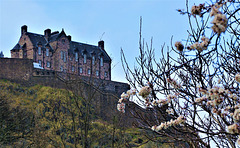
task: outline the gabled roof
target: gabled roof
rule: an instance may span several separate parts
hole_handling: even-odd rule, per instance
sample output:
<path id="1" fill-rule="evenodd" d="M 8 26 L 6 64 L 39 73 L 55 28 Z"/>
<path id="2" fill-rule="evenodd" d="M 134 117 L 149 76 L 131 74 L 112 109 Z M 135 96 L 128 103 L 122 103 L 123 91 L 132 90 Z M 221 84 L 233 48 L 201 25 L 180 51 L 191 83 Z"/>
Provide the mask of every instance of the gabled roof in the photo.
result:
<path id="1" fill-rule="evenodd" d="M 56 39 L 61 38 L 59 37 L 65 36 L 66 38 L 66 32 L 65 34 L 64 30 L 63 28 L 60 34 L 59 33 Z"/>
<path id="2" fill-rule="evenodd" d="M 108 55 L 105 50 L 103 50 L 97 46 L 93 45 L 86 44 L 73 41 L 71 41 L 70 44 L 70 49 L 68 50 L 69 54 L 74 54 L 76 48 L 77 50 L 78 48 L 78 52 L 82 55 L 84 54 L 84 50 L 85 52 L 86 50 L 87 58 L 92 57 L 92 54 L 94 54 L 98 56 L 98 57 L 95 58 L 100 58 L 100 55 L 103 55 L 104 61 L 110 62 L 111 60 L 111 59 Z"/>
<path id="3" fill-rule="evenodd" d="M 22 47 L 21 48 L 21 49 L 26 48 L 26 43 L 24 43 Z"/>
<path id="4" fill-rule="evenodd" d="M 82 55 L 83 55 L 83 52 L 86 51 L 88 59 L 90 56 L 91 58 L 93 53 L 94 54 L 98 57 L 95 58 L 98 58 L 103 55 L 104 61 L 109 62 L 111 62 L 111 59 L 106 52 L 106 51 L 98 47 L 98 46 L 81 43 L 80 42 L 70 41 L 70 49 L 68 50 L 69 54 L 73 54 L 77 51 L 78 52 Z M 61 37 L 63 36 L 67 37 L 65 31 L 64 33 L 64 29 L 61 29 L 63 30 L 59 33 L 58 31 L 52 32 L 48 40 L 46 39 L 44 35 L 36 34 L 37 33 L 26 32 L 26 34 L 30 39 L 33 45 L 33 46 L 38 47 L 36 46 L 41 45 L 44 47 L 49 46 L 51 47 L 49 43 L 53 42 L 57 40 Z M 22 48 L 20 44 L 19 43 L 15 45 L 13 49 L 20 49 Z"/>
<path id="5" fill-rule="evenodd" d="M 41 43 L 43 45 L 45 45 L 47 42 L 44 36 L 44 35 L 37 34 L 28 32 L 25 34 L 28 35 L 34 47 L 35 46 L 36 46 Z"/>
<path id="6" fill-rule="evenodd" d="M 50 39 L 49 37 L 49 42 L 51 42 L 56 41 L 59 35 L 59 33 L 54 33 L 56 34 L 51 34 Z"/>
<path id="7" fill-rule="evenodd" d="M 21 47 L 22 46 L 18 43 L 12 48 L 15 49 L 20 49 Z"/>

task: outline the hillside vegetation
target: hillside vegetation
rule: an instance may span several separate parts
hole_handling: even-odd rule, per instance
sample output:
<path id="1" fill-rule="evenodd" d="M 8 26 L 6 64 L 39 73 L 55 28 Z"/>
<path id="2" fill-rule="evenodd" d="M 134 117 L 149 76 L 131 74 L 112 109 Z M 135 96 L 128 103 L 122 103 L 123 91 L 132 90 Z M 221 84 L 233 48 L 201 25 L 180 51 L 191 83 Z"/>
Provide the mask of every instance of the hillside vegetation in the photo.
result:
<path id="1" fill-rule="evenodd" d="M 125 128 L 119 124 L 120 116 L 115 116 L 110 122 L 102 121 L 94 112 L 94 110 L 90 103 L 85 101 L 83 98 L 75 96 L 72 92 L 64 89 L 59 89 L 38 85 L 31 87 L 24 87 L 18 84 L 4 80 L 0 80 L 0 145 L 4 147 L 134 147 L 138 146 L 145 147 L 154 147 L 159 146 L 163 147 L 165 145 L 154 143 L 146 143 L 149 141 L 142 132 L 133 128 Z"/>

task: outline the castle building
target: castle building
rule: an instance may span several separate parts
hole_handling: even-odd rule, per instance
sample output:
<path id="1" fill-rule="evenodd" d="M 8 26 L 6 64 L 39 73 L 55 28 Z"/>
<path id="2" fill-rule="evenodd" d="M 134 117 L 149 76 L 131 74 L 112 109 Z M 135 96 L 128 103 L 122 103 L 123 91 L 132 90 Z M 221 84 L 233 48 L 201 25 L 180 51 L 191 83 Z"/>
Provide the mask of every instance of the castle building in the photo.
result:
<path id="1" fill-rule="evenodd" d="M 111 59 L 105 50 L 104 45 L 104 41 L 99 41 L 98 46 L 86 44 L 78 42 L 72 41 L 70 34 L 67 36 L 63 29 L 60 33 L 57 31 L 53 32 L 49 29 L 44 30 L 44 35 L 28 32 L 26 24 L 21 27 L 21 36 L 18 42 L 11 51 L 11 58 L 15 58 L 32 59 L 36 64 L 37 62 L 42 69 L 51 70 L 67 73 L 85 76 L 93 76 L 91 77 L 107 80 L 111 80 Z"/>

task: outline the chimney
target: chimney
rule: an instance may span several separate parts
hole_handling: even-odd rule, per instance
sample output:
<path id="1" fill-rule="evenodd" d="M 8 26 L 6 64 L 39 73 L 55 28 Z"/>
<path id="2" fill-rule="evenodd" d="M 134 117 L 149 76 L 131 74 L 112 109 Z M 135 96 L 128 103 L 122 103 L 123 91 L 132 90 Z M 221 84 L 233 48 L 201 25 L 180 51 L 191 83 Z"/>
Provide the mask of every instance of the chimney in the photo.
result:
<path id="1" fill-rule="evenodd" d="M 51 35 L 51 29 L 47 29 L 45 30 L 44 31 L 44 35 L 47 40 L 48 40 Z"/>
<path id="2" fill-rule="evenodd" d="M 104 50 L 104 41 L 102 40 L 98 42 L 98 47 L 99 47 Z"/>
<path id="3" fill-rule="evenodd" d="M 24 24 L 21 28 L 21 35 L 25 34 L 27 31 L 27 26 L 25 25 Z"/>
<path id="4" fill-rule="evenodd" d="M 71 36 L 69 34 L 67 37 L 70 43 L 71 39 Z"/>

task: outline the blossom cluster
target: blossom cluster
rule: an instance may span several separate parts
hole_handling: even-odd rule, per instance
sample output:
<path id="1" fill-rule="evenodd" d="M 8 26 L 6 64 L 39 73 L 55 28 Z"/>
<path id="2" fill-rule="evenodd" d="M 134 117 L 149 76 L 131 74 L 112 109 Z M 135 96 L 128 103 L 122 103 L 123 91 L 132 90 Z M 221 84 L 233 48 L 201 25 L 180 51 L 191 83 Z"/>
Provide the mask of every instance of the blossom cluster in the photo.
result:
<path id="1" fill-rule="evenodd" d="M 235 80 L 240 83 L 240 74 L 236 74 L 235 76 Z"/>
<path id="2" fill-rule="evenodd" d="M 191 9 L 191 13 L 194 17 L 195 16 L 197 15 L 202 16 L 202 10 L 204 9 L 204 5 L 206 4 L 199 4 L 198 6 L 194 5 L 194 7 L 193 5 Z"/>
<path id="3" fill-rule="evenodd" d="M 160 131 L 160 130 L 169 128 L 171 126 L 175 126 L 185 122 L 186 120 L 186 118 L 182 116 L 179 116 L 178 118 L 174 120 L 172 118 L 171 120 L 166 122 L 162 122 L 160 125 L 156 126 L 156 125 L 151 128 L 153 131 Z"/>
<path id="4" fill-rule="evenodd" d="M 139 96 L 143 96 L 141 97 L 145 98 L 151 93 L 152 89 L 151 90 L 150 86 L 144 86 L 146 87 L 142 87 L 139 92 Z"/>
<path id="5" fill-rule="evenodd" d="M 169 78 L 167 78 L 167 82 L 170 84 L 175 88 L 180 88 L 181 86 L 182 85 L 178 84 L 176 80 Z"/>
<path id="6" fill-rule="evenodd" d="M 240 101 L 239 94 L 235 93 L 233 93 L 229 90 L 219 86 L 214 86 L 213 88 L 203 89 L 204 88 L 199 88 L 199 92 L 204 96 L 195 99 L 195 103 L 212 107 L 212 113 L 219 115 L 222 117 L 227 117 L 225 116 L 232 117 L 234 122 L 234 123 L 228 126 L 227 127 L 228 133 L 233 134 L 239 134 L 239 136 L 240 138 Z M 240 83 L 240 74 L 236 74 L 235 76 L 235 80 Z M 231 101 L 231 105 L 225 106 L 226 105 L 221 105 L 221 104 L 226 101 Z M 240 141 L 238 137 L 238 139 L 236 143 L 239 145 L 240 145 Z"/>
<path id="7" fill-rule="evenodd" d="M 122 102 L 122 103 L 117 104 L 117 110 L 123 113 L 125 113 L 125 103 Z"/>
<path id="8" fill-rule="evenodd" d="M 215 86 L 212 88 L 208 88 L 207 90 L 200 88 L 198 89 L 200 93 L 204 95 L 204 96 L 195 99 L 195 102 L 200 104 L 204 104 L 204 102 L 209 106 L 216 107 L 221 104 L 224 100 L 224 97 L 227 97 L 232 99 L 233 100 L 237 100 L 235 101 L 239 100 L 239 96 L 238 98 L 237 94 L 231 93 L 232 92 L 227 89 L 222 88 L 224 87 Z"/>
<path id="9" fill-rule="evenodd" d="M 175 41 L 175 46 L 177 49 L 177 50 L 181 52 L 182 50 L 183 52 L 184 47 L 182 43 L 178 41 L 176 43 Z"/>
<path id="10" fill-rule="evenodd" d="M 235 123 L 227 127 L 228 128 L 228 132 L 231 134 L 240 134 L 240 127 L 239 123 Z"/>
<path id="11" fill-rule="evenodd" d="M 155 100 L 152 102 L 153 107 L 154 106 L 161 105 L 165 105 L 169 103 L 170 103 L 170 101 L 177 98 L 176 95 L 169 94 L 165 99 Z"/>
<path id="12" fill-rule="evenodd" d="M 132 90 L 128 90 L 126 94 L 124 91 L 121 95 L 121 97 L 118 102 L 117 106 L 117 110 L 123 113 L 125 113 L 125 102 L 127 102 L 127 101 L 130 97 L 131 96 L 136 94 L 136 90 L 134 89 L 130 89 Z"/>
<path id="13" fill-rule="evenodd" d="M 221 33 L 226 31 L 228 19 L 227 20 L 226 15 L 222 14 L 216 14 L 214 17 L 213 21 L 211 23 L 213 24 L 212 29 L 213 31 L 219 34 L 221 34 Z"/>
<path id="14" fill-rule="evenodd" d="M 188 47 L 189 50 L 198 50 L 199 52 L 203 52 L 202 51 L 207 49 L 207 48 L 210 43 L 210 42 L 209 38 L 203 36 L 201 39 L 203 41 L 199 43 L 200 42 L 196 42 Z"/>
<path id="15" fill-rule="evenodd" d="M 218 14 L 223 14 L 219 11 L 219 7 L 220 9 L 223 5 L 224 4 L 215 3 L 214 6 L 211 7 L 211 9 L 210 16 L 214 16 Z"/>

